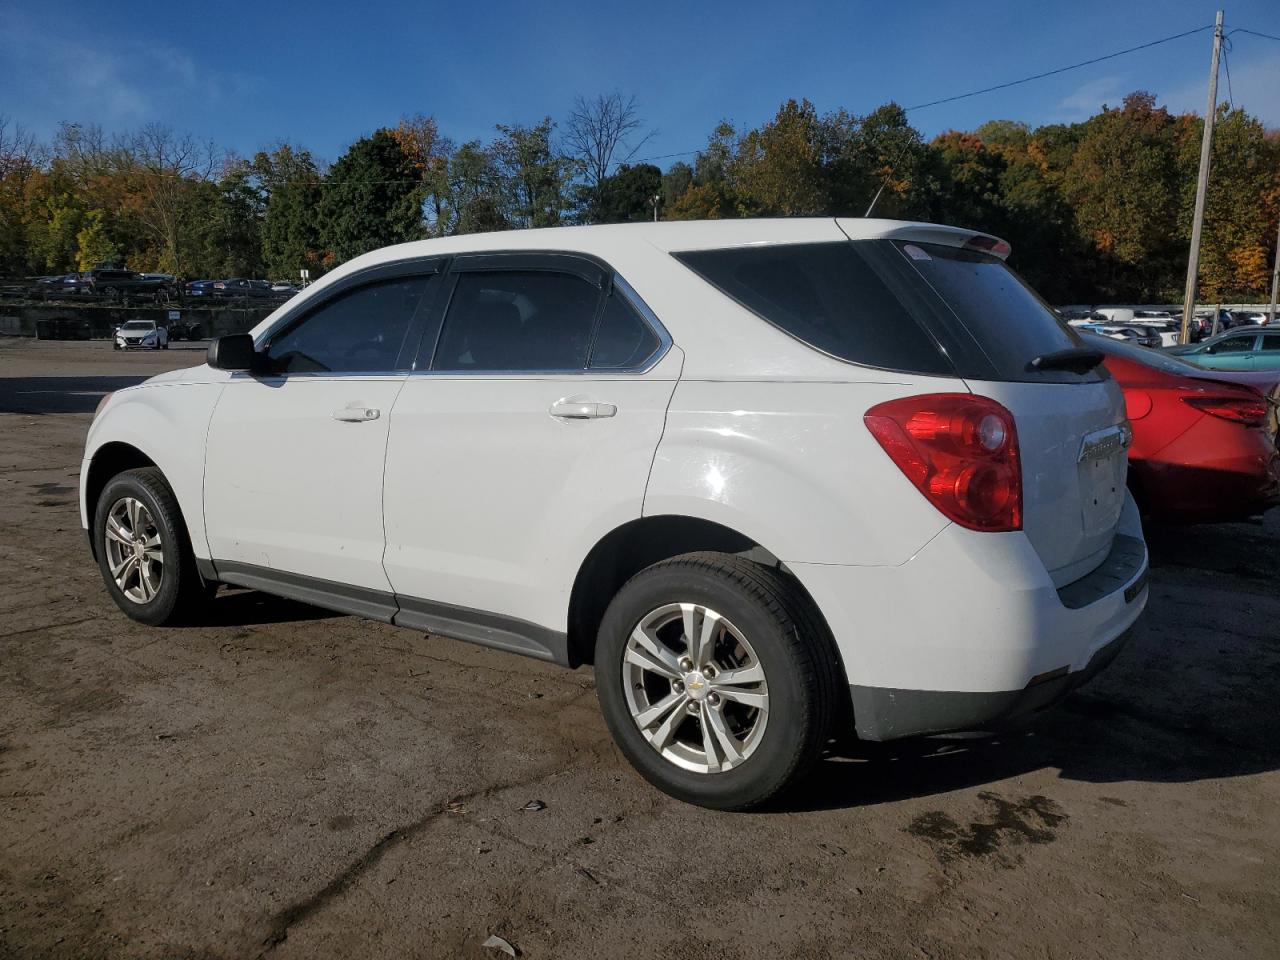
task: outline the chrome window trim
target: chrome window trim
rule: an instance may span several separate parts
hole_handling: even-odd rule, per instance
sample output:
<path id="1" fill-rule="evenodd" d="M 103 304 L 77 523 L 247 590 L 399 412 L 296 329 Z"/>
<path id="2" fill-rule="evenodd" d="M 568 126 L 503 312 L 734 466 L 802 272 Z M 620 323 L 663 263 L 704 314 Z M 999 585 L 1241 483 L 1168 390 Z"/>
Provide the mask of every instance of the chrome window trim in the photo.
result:
<path id="1" fill-rule="evenodd" d="M 454 370 L 416 369 L 408 372 L 410 377 L 420 376 L 489 379 L 511 378 L 515 379 L 581 377 L 596 379 L 625 378 L 646 374 L 658 365 L 673 345 L 673 340 L 665 327 L 632 286 L 620 274 L 613 272 L 612 284 L 655 335 L 659 341 L 657 349 L 641 364 L 633 367 L 590 367 L 555 370 L 541 369 L 511 370 Z"/>

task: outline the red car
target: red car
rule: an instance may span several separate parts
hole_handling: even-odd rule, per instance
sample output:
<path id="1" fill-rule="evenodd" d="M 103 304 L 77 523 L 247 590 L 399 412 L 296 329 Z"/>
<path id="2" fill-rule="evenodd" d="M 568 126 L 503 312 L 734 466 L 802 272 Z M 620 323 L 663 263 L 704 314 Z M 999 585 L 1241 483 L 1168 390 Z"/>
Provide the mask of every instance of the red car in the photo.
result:
<path id="1" fill-rule="evenodd" d="M 1280 452 L 1277 448 L 1277 373 L 1236 373 L 1206 370 L 1173 356 L 1097 336 L 1081 334 L 1086 343 L 1104 353 L 1104 365 L 1124 390 L 1127 414 L 1134 433 L 1129 455 L 1129 485 L 1143 514 L 1159 521 L 1183 523 L 1236 521 L 1254 516 L 1280 503 Z"/>

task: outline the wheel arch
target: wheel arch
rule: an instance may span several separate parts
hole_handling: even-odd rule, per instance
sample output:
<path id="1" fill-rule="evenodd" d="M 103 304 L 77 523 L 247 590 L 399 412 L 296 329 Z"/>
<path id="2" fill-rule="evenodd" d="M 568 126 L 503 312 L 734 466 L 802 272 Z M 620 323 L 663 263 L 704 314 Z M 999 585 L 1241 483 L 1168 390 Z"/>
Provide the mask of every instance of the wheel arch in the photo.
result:
<path id="1" fill-rule="evenodd" d="M 97 560 L 95 539 L 93 535 L 93 519 L 101 493 L 111 478 L 127 470 L 150 466 L 160 469 L 152 458 L 132 444 L 120 441 L 110 441 L 97 448 L 90 461 L 83 484 L 85 511 L 89 535 L 90 548 Z"/>
<path id="2" fill-rule="evenodd" d="M 597 633 L 606 608 L 621 587 L 634 575 L 652 564 L 683 554 L 708 551 L 738 555 L 776 569 L 793 587 L 824 635 L 815 641 L 829 645 L 831 654 L 844 672 L 843 662 L 823 614 L 804 585 L 771 550 L 751 538 L 725 525 L 701 518 L 673 514 L 640 517 L 615 528 L 599 540 L 589 552 L 579 568 L 570 593 L 568 616 L 568 655 L 570 666 L 593 663 Z"/>

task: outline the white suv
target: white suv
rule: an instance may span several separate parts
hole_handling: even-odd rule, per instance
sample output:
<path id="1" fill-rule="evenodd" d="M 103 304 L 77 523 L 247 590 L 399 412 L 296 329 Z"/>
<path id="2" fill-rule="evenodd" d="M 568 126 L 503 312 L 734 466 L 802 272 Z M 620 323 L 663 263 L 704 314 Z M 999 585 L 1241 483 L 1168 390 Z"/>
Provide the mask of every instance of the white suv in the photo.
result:
<path id="1" fill-rule="evenodd" d="M 677 797 L 716 808 L 746 808 L 777 794 L 845 730 L 873 740 L 1000 725 L 1048 706 L 1109 661 L 1146 603 L 1146 547 L 1125 482 L 1129 434 L 1121 393 L 1092 352 L 1003 264 L 1004 242 L 957 228 L 878 220 L 801 219 L 584 227 L 454 237 L 395 246 L 357 258 L 308 288 L 249 333 L 214 341 L 205 366 L 161 375 L 105 399 L 89 432 L 81 480 L 82 518 L 109 591 L 127 615 L 152 625 L 190 617 L 222 582 L 573 666 L 593 663 L 603 713 L 621 749 L 646 778 Z"/>

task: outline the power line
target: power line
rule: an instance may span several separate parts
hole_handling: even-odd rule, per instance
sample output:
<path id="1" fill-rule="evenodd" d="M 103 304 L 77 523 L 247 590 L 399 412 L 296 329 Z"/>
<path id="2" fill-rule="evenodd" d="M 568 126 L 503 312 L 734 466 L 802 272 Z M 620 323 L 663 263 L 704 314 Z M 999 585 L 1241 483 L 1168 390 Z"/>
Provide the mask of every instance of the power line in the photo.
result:
<path id="1" fill-rule="evenodd" d="M 1204 26 L 1141 44 L 1105 55 L 1037 74 L 972 91 L 903 108 L 904 113 L 961 100 L 1012 87 L 1085 67 L 1213 29 L 1213 23 Z M 659 156 L 644 158 L 634 162 L 640 163 L 700 153 L 700 150 L 688 150 Z M 1255 33 L 1239 27 L 1235 32 Z M 1260 36 L 1270 36 L 1265 34 L 1256 34 Z M 1280 39 L 1275 36 L 1269 39 Z"/>
<path id="2" fill-rule="evenodd" d="M 1142 44 L 1109 54 L 1094 58 L 1078 63 L 977 90 L 904 108 L 907 112 L 952 102 L 1034 81 L 1105 61 L 1212 29 L 1214 25 L 1210 24 L 1205 26 Z"/>
<path id="3" fill-rule="evenodd" d="M 1236 33 L 1242 33 L 1262 38 L 1280 41 L 1280 36 L 1273 35 L 1243 28 L 1237 28 L 1229 32 L 1228 37 Z"/>

